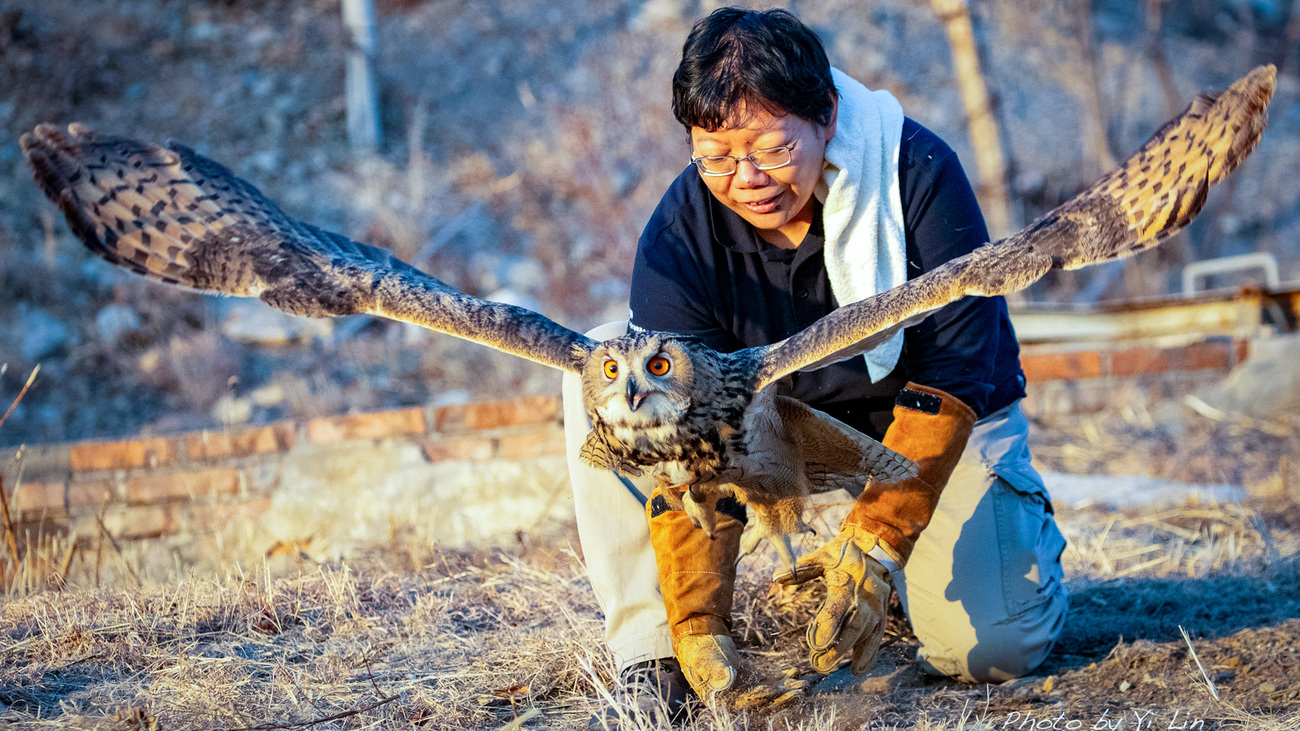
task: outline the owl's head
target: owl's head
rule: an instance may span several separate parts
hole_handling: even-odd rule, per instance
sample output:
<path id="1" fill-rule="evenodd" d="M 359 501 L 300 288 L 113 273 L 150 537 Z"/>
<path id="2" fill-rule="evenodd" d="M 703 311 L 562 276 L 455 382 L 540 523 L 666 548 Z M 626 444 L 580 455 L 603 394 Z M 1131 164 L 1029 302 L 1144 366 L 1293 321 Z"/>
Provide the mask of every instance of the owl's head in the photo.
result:
<path id="1" fill-rule="evenodd" d="M 583 375 L 585 405 L 589 413 L 594 413 L 607 423 L 615 426 L 650 427 L 679 419 L 687 411 L 695 384 L 695 369 L 688 344 L 684 339 L 667 333 L 642 331 L 605 341 L 596 348 L 587 362 Z"/>

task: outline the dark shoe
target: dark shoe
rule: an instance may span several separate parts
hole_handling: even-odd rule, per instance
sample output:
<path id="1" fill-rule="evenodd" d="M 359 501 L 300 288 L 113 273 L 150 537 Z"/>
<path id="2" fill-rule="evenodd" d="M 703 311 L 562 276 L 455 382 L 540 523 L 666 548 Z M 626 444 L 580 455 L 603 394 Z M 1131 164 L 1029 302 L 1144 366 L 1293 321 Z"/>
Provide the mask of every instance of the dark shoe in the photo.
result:
<path id="1" fill-rule="evenodd" d="M 589 731 L 614 731 L 675 723 L 685 718 L 687 703 L 694 696 L 676 658 L 662 658 L 638 663 L 623 670 L 612 693 L 616 703 L 591 717 L 588 726 Z"/>

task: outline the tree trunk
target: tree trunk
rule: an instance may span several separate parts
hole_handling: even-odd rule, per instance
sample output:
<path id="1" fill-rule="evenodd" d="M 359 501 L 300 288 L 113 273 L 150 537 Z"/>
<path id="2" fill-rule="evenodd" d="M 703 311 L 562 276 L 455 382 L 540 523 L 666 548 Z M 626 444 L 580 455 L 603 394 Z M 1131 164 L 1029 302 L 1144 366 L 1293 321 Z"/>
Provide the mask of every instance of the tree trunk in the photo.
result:
<path id="1" fill-rule="evenodd" d="M 1097 168 L 1095 175 L 1106 173 L 1118 165 L 1116 159 L 1112 153 L 1107 130 L 1107 115 L 1101 87 L 1100 59 L 1098 58 L 1096 42 L 1093 33 L 1092 0 L 1076 0 L 1073 4 L 1079 51 L 1083 64 L 1083 77 L 1079 79 L 1080 96 L 1086 107 L 1081 120 L 1088 154 Z"/>
<path id="2" fill-rule="evenodd" d="M 353 150 L 359 152 L 375 152 L 382 143 L 382 138 L 379 115 L 377 86 L 374 80 L 372 67 L 375 44 L 375 16 L 373 0 L 342 0 L 342 12 L 345 26 L 349 34 L 350 47 L 346 65 L 346 105 L 348 137 Z"/>
<path id="3" fill-rule="evenodd" d="M 977 191 L 990 232 L 994 239 L 1010 234 L 1012 226 L 1006 180 L 1006 165 L 1000 134 L 994 117 L 986 84 L 981 69 L 967 0 L 931 0 L 932 7 L 944 25 L 951 49 L 953 68 L 961 92 L 968 121 L 970 141 L 975 153 L 979 183 Z"/>

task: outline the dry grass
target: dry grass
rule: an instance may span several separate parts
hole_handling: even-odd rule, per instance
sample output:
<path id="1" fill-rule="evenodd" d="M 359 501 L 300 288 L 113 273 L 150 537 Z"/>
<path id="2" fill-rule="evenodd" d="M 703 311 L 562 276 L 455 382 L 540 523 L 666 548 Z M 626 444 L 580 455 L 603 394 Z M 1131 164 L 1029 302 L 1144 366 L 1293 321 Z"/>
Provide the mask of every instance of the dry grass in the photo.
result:
<path id="1" fill-rule="evenodd" d="M 7 604 L 3 613 L 3 701 L 8 707 L 4 720 L 64 728 L 105 728 L 136 708 L 165 728 L 233 728 L 309 720 L 385 702 L 352 717 L 348 724 L 384 722 L 385 727 L 467 728 L 501 725 L 518 709 L 537 708 L 556 720 L 584 712 L 574 701 L 592 694 L 578 657 L 602 669 L 593 599 L 576 562 L 553 548 L 524 555 L 489 551 L 474 553 L 431 551 L 432 567 L 409 570 L 410 552 L 398 556 L 381 550 L 347 565 L 309 566 L 287 578 L 231 576 L 125 590 L 88 590 L 40 594 Z"/>
<path id="2" fill-rule="evenodd" d="M 610 659 L 603 649 L 598 611 L 569 529 L 525 546 L 449 551 L 403 529 L 344 563 L 318 564 L 304 558 L 274 577 L 266 565 L 253 572 L 94 588 L 74 573 L 62 592 L 44 586 L 8 602 L 0 613 L 0 720 L 26 728 L 297 728 L 335 715 L 315 728 L 500 728 L 529 713 L 523 728 L 584 728 L 589 715 L 609 702 Z M 816 693 L 784 708 L 735 713 L 700 709 L 689 728 L 831 729 L 858 728 L 1001 729 L 1012 719 L 1055 717 L 1088 721 L 1149 712 L 1169 723 L 1174 713 L 1205 720 L 1206 727 L 1293 728 L 1300 710 L 1295 678 L 1300 676 L 1300 528 L 1265 504 L 1246 506 L 1192 507 L 1156 516 L 1074 512 L 1061 516 L 1073 543 L 1067 558 L 1073 596 L 1068 632 L 1037 676 L 1001 686 L 978 686 L 922 676 L 911 663 L 916 644 L 902 618 L 894 616 L 882 659 L 869 679 Z M 816 588 L 772 589 L 766 580 L 774 567 L 765 556 L 743 562 L 734 631 L 756 679 L 803 665 L 802 626 L 821 596 Z M 1220 699 L 1212 698 L 1179 629 L 1185 627 Z M 1179 540 L 1184 548 L 1153 565 Z"/>
<path id="3" fill-rule="evenodd" d="M 218 332 L 225 316 L 215 301 L 138 281 L 92 259 L 32 183 L 16 139 L 39 122 L 85 121 L 105 131 L 159 141 L 172 136 L 227 164 L 298 218 L 392 249 L 458 288 L 483 297 L 507 288 L 555 318 L 580 329 L 626 315 L 627 280 L 639 231 L 686 158 L 684 137 L 669 110 L 668 84 L 690 21 L 710 3 L 570 0 L 546 3 L 388 0 L 378 3 L 379 79 L 386 146 L 378 157 L 357 158 L 347 151 L 341 76 L 347 43 L 336 2 L 42 0 L 0 9 L 0 342 L 31 342 L 31 312 L 43 313 L 66 328 L 67 341 L 38 356 L 7 349 L 0 386 L 13 389 L 38 359 L 43 379 L 0 437 L 3 445 L 215 427 L 236 414 L 254 423 L 425 403 L 450 390 L 486 397 L 502 391 L 556 392 L 545 372 L 438 337 L 408 340 L 405 327 L 338 324 L 334 336 L 274 347 L 247 344 Z M 1090 183 L 1076 126 L 1084 111 L 1066 81 L 1076 78 L 1074 20 L 1055 3 L 979 3 L 975 7 L 1016 177 L 1012 192 L 1026 221 Z M 949 67 L 944 33 L 928 4 L 897 0 L 741 3 L 795 8 L 823 37 L 837 66 L 900 97 L 910 115 L 938 132 L 969 161 L 965 121 Z M 1285 279 L 1298 270 L 1299 192 L 1290 183 L 1300 152 L 1295 116 L 1278 111 L 1261 149 L 1193 226 L 1175 257 L 1173 241 L 1137 264 L 1148 280 L 1175 279 L 1174 259 L 1261 250 L 1279 255 Z M 1164 3 L 1164 42 L 1178 59 L 1173 80 L 1184 102 L 1193 90 L 1222 84 L 1255 63 L 1284 61 L 1284 20 L 1201 3 Z M 1094 3 L 1115 154 L 1134 147 L 1169 114 L 1145 59 L 1144 4 Z M 111 304 L 135 313 L 141 326 L 112 338 L 95 320 Z M 1057 298 L 1074 296 L 1093 274 L 1059 273 L 1049 285 Z M 1295 67 L 1282 62 L 1278 110 L 1294 95 Z M 1109 294 L 1148 295 L 1164 288 L 1159 280 L 1134 287 L 1126 279 Z M 285 398 L 263 398 L 278 386 Z M 491 363 L 491 379 L 476 364 Z"/>
<path id="4" fill-rule="evenodd" d="M 613 667 L 602 641 L 602 625 L 570 524 L 521 539 L 513 546 L 444 550 L 419 525 L 392 525 L 387 537 L 339 562 L 319 563 L 302 550 L 275 551 L 261 562 L 180 566 L 176 548 L 163 542 L 118 543 L 108 535 L 16 543 L 0 555 L 8 600 L 0 610 L 0 720 L 21 728 L 138 729 L 431 728 L 585 728 L 590 715 L 617 702 L 608 693 Z M 1064 636 L 1036 675 L 996 687 L 923 676 L 913 661 L 918 646 L 895 599 L 881 659 L 865 680 L 839 674 L 817 679 L 809 695 L 782 706 L 742 710 L 698 707 L 687 728 L 823 730 L 845 728 L 995 729 L 1056 722 L 1058 728 L 1167 728 L 1295 729 L 1300 722 L 1300 514 L 1292 498 L 1272 493 L 1238 504 L 1190 504 L 1159 510 L 1057 509 L 1069 545 L 1064 560 L 1072 602 Z M 791 589 L 771 586 L 772 558 L 765 554 L 744 559 L 738 581 L 734 631 L 747 665 L 746 683 L 771 683 L 791 669 L 808 678 L 802 630 L 825 592 L 818 585 Z M 1109 437 L 1082 437 L 1109 417 L 1102 415 L 1036 431 L 1036 440 L 1120 453 Z M 1110 415 L 1114 429 L 1138 454 L 1164 442 L 1163 427 Z M 1185 434 L 1210 433 L 1207 442 L 1231 444 L 1238 427 L 1189 418 L 1179 427 Z M 1220 473 L 1238 475 L 1257 459 L 1231 449 L 1214 453 Z M 627 728 L 655 729 L 655 722 L 623 708 Z"/>

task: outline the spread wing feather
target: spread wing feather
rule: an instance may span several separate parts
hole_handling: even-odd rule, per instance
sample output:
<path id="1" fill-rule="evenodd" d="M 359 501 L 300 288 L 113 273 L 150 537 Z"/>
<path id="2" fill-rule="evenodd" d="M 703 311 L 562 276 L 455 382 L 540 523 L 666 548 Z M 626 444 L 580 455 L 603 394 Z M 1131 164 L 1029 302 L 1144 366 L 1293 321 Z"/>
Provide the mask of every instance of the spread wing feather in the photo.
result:
<path id="1" fill-rule="evenodd" d="M 51 125 L 41 125 L 20 140 L 42 191 L 61 208 L 74 234 L 97 255 L 137 274 L 176 286 L 235 296 L 255 297 L 292 314 L 321 317 L 366 313 L 412 323 L 477 342 L 575 374 L 596 343 L 530 310 L 468 296 L 394 257 L 390 252 L 362 244 L 291 218 L 257 190 L 224 167 L 179 144 L 164 148 L 124 138 L 100 136 L 83 125 L 71 125 L 66 133 Z"/>
<path id="2" fill-rule="evenodd" d="M 1221 93 L 1201 93 L 1183 113 L 1166 123 L 1125 163 L 1070 200 L 1011 237 L 976 249 L 896 288 L 840 308 L 785 341 L 735 354 L 756 362 L 756 386 L 760 389 L 795 371 L 816 369 L 867 351 L 903 327 L 919 321 L 937 309 L 964 296 L 996 296 L 1023 289 L 1054 268 L 1073 269 L 1127 256 L 1155 245 L 1187 225 L 1203 207 L 1209 188 L 1230 173 L 1256 146 L 1267 122 L 1267 106 L 1275 88 L 1276 72 L 1272 65 L 1255 69 Z"/>

